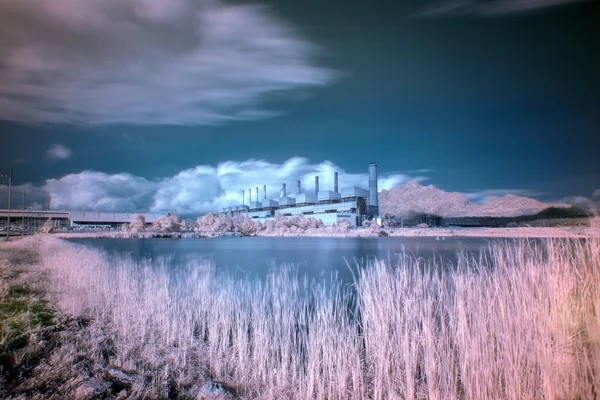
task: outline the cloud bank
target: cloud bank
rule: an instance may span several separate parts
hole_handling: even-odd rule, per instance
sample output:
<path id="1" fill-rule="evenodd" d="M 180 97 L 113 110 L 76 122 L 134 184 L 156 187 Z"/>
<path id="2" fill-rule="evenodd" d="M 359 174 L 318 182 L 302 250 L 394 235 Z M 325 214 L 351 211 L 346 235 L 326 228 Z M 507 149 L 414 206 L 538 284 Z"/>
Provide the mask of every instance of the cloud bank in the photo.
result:
<path id="1" fill-rule="evenodd" d="M 156 183 L 127 173 L 109 175 L 101 172 L 85 171 L 80 173 L 67 175 L 59 179 L 51 179 L 41 188 L 51 196 L 50 205 L 52 209 L 59 209 L 111 211 L 142 210 L 146 208 L 156 190 Z"/>
<path id="2" fill-rule="evenodd" d="M 490 198 L 495 197 L 502 197 L 508 194 L 511 194 L 517 196 L 534 198 L 538 196 L 544 194 L 542 193 L 526 189 L 487 189 L 483 190 L 466 192 L 459 193 L 471 202 L 477 204 L 482 204 L 489 200 Z"/>
<path id="3" fill-rule="evenodd" d="M 46 182 L 42 189 L 51 196 L 51 208 L 56 209 L 88 210 L 122 212 L 133 211 L 170 212 L 182 215 L 195 215 L 219 210 L 223 207 L 241 204 L 241 191 L 246 189 L 246 205 L 248 201 L 248 189 L 252 189 L 252 201 L 256 200 L 256 187 L 259 186 L 259 200 L 263 199 L 263 185 L 267 185 L 267 196 L 271 199 L 279 197 L 281 184 L 285 182 L 289 193 L 296 193 L 296 180 L 301 180 L 302 191 L 314 193 L 314 176 L 319 175 L 321 190 L 333 189 L 333 172 L 338 171 L 340 188 L 351 186 L 368 187 L 368 175 L 366 165 L 364 173 L 349 173 L 332 162 L 311 163 L 306 158 L 296 157 L 279 164 L 262 160 L 228 161 L 215 166 L 203 165 L 181 171 L 173 176 L 153 181 L 126 173 L 109 175 L 101 172 L 89 171 L 66 175 L 59 179 L 51 179 Z M 402 174 L 380 175 L 378 181 L 379 189 L 389 189 L 411 180 L 426 180 L 425 176 L 413 176 Z"/>
<path id="4" fill-rule="evenodd" d="M 46 151 L 46 156 L 51 159 L 58 160 L 65 160 L 70 158 L 72 154 L 71 150 L 64 146 L 65 145 L 58 144 L 54 144 L 50 149 Z"/>
<path id="5" fill-rule="evenodd" d="M 229 5 L 217 0 L 1 0 L 0 5 L 0 119 L 29 123 L 105 124 L 109 123 L 196 125 L 217 124 L 232 120 L 251 120 L 265 118 L 276 114 L 278 110 L 266 110 L 260 105 L 267 96 L 327 84 L 333 77 L 332 72 L 315 66 L 316 49 L 288 24 L 262 6 Z"/>
<path id="6" fill-rule="evenodd" d="M 562 198 L 560 201 L 575 205 L 584 209 L 592 211 L 600 211 L 600 189 L 596 189 L 591 195 L 590 197 L 582 196 L 571 196 Z"/>
<path id="7" fill-rule="evenodd" d="M 505 15 L 528 12 L 576 2 L 587 1 L 585 0 L 496 0 L 492 1 L 484 0 L 442 0 L 427 5 L 423 10 L 418 13 L 419 16 L 434 17 L 450 16 L 469 15 L 484 16 Z"/>
<path id="8" fill-rule="evenodd" d="M 259 201 L 263 199 L 263 185 L 267 185 L 267 199 L 279 198 L 281 184 L 286 182 L 288 195 L 295 196 L 297 179 L 301 181 L 302 192 L 314 193 L 314 176 L 319 175 L 320 190 L 333 190 L 333 173 L 337 171 L 339 175 L 339 187 L 356 186 L 368 188 L 368 175 L 366 166 L 364 173 L 349 173 L 331 161 L 312 163 L 307 158 L 295 157 L 281 163 L 274 163 L 263 160 L 227 161 L 214 166 L 202 165 L 183 170 L 172 176 L 151 180 L 128 173 L 111 174 L 95 171 L 86 171 L 66 175 L 60 178 L 47 180 L 43 186 L 23 185 L 13 187 L 13 208 L 22 208 L 22 191 L 26 191 L 26 207 L 40 209 L 50 198 L 50 208 L 60 210 L 71 210 L 117 212 L 147 212 L 162 213 L 169 212 L 184 216 L 191 216 L 217 211 L 224 207 L 241 204 L 241 191 L 246 190 L 246 204 L 248 204 L 248 189 L 252 189 L 252 201 L 256 201 L 256 187 L 258 186 Z M 502 197 L 507 194 L 537 198 L 543 193 L 523 189 L 489 189 L 459 193 L 471 202 L 481 204 L 493 197 Z M 410 181 L 425 182 L 429 177 L 415 173 L 392 173 L 378 176 L 378 190 L 389 190 Z M 574 204 L 587 209 L 600 209 L 600 189 L 596 189 L 589 197 L 581 196 L 566 197 L 553 202 Z M 0 186 L 0 209 L 6 208 L 7 186 Z"/>

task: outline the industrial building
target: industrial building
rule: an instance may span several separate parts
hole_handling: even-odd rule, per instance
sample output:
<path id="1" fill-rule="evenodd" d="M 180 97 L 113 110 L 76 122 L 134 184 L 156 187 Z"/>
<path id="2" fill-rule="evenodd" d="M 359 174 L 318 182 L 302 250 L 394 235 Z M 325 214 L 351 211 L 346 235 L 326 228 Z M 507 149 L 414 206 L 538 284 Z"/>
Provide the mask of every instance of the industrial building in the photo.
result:
<path id="1" fill-rule="evenodd" d="M 115 213 L 88 211 L 66 211 L 44 210 L 24 210 L 14 209 L 10 211 L 11 227 L 27 232 L 37 232 L 44 224 L 48 219 L 52 220 L 53 226 L 58 229 L 67 228 L 106 228 L 104 227 L 116 228 L 125 223 L 131 222 L 132 217 L 140 213 Z M 164 215 L 160 214 L 143 213 L 146 223 L 150 224 Z M 8 210 L 0 210 L 0 225 L 5 226 L 8 219 Z"/>
<path id="2" fill-rule="evenodd" d="M 360 226 L 364 220 L 377 218 L 378 214 L 377 164 L 373 162 L 368 166 L 369 174 L 368 190 L 354 186 L 338 188 L 338 173 L 334 172 L 334 183 L 333 190 L 321 190 L 319 186 L 319 177 L 315 176 L 314 190 L 302 191 L 301 182 L 297 181 L 296 193 L 292 196 L 288 196 L 286 184 L 282 184 L 278 199 L 267 199 L 267 187 L 263 186 L 263 199 L 259 202 L 259 188 L 255 187 L 254 200 L 252 202 L 252 188 L 248 192 L 248 200 L 246 204 L 246 193 L 242 190 L 242 205 L 223 208 L 221 214 L 235 215 L 246 215 L 251 219 L 263 222 L 275 218 L 278 214 L 284 217 L 305 216 L 319 219 L 326 225 L 331 225 L 343 220 L 349 221 L 352 226 Z M 71 211 L 12 209 L 10 213 L 11 228 L 26 232 L 36 232 L 50 219 L 56 229 L 68 228 L 116 228 L 123 224 L 131 222 L 133 216 L 139 213 L 117 213 L 86 211 Z M 0 228 L 5 227 L 9 216 L 9 210 L 0 210 Z M 160 214 L 144 213 L 146 223 L 150 224 L 164 215 Z"/>
<path id="3" fill-rule="evenodd" d="M 314 191 L 303 191 L 301 187 L 301 181 L 297 181 L 296 193 L 294 197 L 288 196 L 286 183 L 282 184 L 279 199 L 267 199 L 267 189 L 265 184 L 263 188 L 263 199 L 259 202 L 259 188 L 255 187 L 255 201 L 252 201 L 252 189 L 249 189 L 248 205 L 245 200 L 245 191 L 242 191 L 242 205 L 222 208 L 221 214 L 234 216 L 239 215 L 245 215 L 252 219 L 262 222 L 273 219 L 278 215 L 285 217 L 304 216 L 320 219 L 326 225 L 331 225 L 342 220 L 348 220 L 352 226 L 360 226 L 364 220 L 376 218 L 379 214 L 378 205 L 377 166 L 375 162 L 370 162 L 369 167 L 369 190 L 354 186 L 345 187 L 338 191 L 338 173 L 334 172 L 334 185 L 333 190 L 320 190 L 319 183 L 319 177 L 315 175 L 315 182 Z"/>

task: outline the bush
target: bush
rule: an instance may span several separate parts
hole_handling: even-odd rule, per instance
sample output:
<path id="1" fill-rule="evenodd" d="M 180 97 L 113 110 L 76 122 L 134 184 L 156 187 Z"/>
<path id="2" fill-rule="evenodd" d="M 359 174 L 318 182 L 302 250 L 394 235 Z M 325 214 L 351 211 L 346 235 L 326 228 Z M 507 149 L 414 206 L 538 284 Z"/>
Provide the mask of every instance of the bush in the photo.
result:
<path id="1" fill-rule="evenodd" d="M 131 221 L 129 225 L 129 231 L 133 233 L 144 232 L 146 231 L 146 223 L 145 216 L 142 214 L 137 214 L 133 216 Z"/>
<path id="2" fill-rule="evenodd" d="M 180 232 L 182 229 L 182 222 L 180 217 L 167 213 L 165 216 L 157 219 L 152 223 L 152 230 L 156 232 L 166 233 L 169 232 Z"/>

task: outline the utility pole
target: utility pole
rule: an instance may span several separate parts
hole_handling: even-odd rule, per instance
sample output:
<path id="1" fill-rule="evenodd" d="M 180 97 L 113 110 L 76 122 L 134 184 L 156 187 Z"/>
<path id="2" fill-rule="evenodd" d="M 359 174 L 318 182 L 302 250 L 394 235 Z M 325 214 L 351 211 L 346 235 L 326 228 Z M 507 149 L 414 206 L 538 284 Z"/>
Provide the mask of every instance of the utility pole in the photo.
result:
<path id="1" fill-rule="evenodd" d="M 26 190 L 24 187 L 22 194 L 22 212 L 21 219 L 22 217 L 21 230 L 21 236 L 25 235 L 24 234 L 25 226 L 25 209 L 26 205 L 25 201 L 26 197 Z"/>
<path id="2" fill-rule="evenodd" d="M 12 180 L 13 176 L 13 168 L 11 168 L 11 172 L 10 175 L 2 174 L 0 177 L 3 181 L 8 183 L 8 194 L 7 215 L 7 226 L 6 241 L 10 240 L 9 239 L 10 233 L 10 219 L 11 197 Z"/>

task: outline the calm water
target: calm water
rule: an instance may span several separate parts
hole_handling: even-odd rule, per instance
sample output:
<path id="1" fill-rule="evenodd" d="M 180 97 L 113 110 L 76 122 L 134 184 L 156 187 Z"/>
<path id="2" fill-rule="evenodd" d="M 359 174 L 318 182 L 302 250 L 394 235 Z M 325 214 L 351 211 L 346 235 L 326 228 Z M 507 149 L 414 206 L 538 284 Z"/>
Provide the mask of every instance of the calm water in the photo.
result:
<path id="1" fill-rule="evenodd" d="M 73 242 L 102 249 L 114 255 L 129 255 L 137 259 L 156 259 L 169 257 L 174 267 L 183 264 L 191 258 L 208 260 L 215 263 L 217 270 L 254 277 L 264 277 L 270 269 L 292 263 L 298 268 L 300 275 L 306 274 L 310 277 L 318 279 L 327 278 L 337 271 L 342 280 L 351 281 L 353 276 L 347 264 L 356 269 L 356 262 L 360 263 L 373 258 L 385 259 L 395 263 L 402 252 L 426 259 L 438 258 L 445 262 L 455 262 L 459 252 L 465 251 L 478 255 L 482 248 L 486 248 L 495 239 L 469 238 L 448 238 L 437 240 L 433 238 L 278 238 L 249 237 L 243 238 L 189 239 L 72 239 Z"/>

